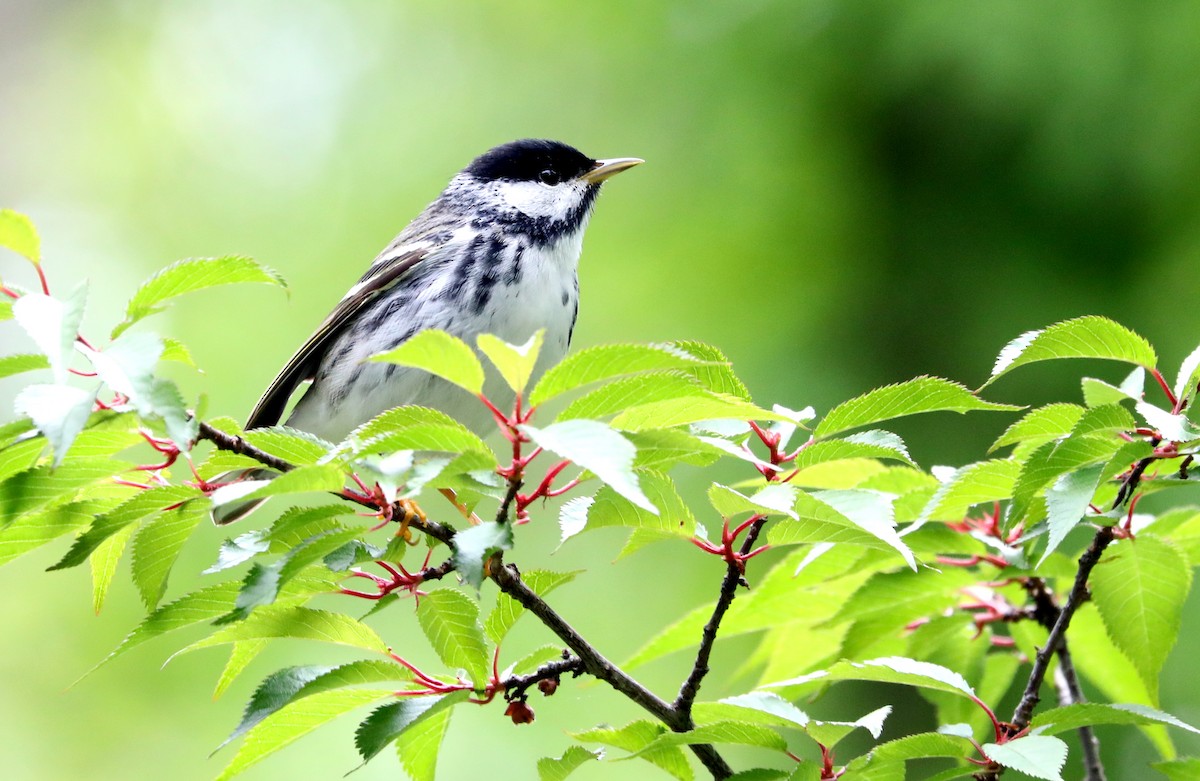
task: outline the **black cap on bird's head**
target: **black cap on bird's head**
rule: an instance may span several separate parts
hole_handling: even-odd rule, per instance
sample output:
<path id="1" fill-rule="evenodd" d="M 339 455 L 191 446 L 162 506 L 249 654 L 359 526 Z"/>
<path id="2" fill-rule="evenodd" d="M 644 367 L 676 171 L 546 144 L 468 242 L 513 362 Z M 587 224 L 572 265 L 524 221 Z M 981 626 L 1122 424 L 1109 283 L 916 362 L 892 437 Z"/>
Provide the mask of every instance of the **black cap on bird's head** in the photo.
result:
<path id="1" fill-rule="evenodd" d="M 598 183 L 614 174 L 643 162 L 636 158 L 617 158 L 609 160 L 595 160 L 563 142 L 541 139 L 522 139 L 498 146 L 479 156 L 463 172 L 483 181 L 530 181 L 553 186 L 562 182 L 581 179 L 589 183 Z"/>

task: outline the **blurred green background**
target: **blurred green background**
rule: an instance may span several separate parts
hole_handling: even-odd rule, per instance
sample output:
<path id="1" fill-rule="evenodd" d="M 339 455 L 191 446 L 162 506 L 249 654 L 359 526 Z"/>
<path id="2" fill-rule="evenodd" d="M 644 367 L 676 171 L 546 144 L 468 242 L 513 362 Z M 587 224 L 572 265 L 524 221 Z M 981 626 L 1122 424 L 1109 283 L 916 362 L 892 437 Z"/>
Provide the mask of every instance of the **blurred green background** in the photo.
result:
<path id="1" fill-rule="evenodd" d="M 104 333 L 139 280 L 177 258 L 242 253 L 281 270 L 293 286 L 290 298 L 261 287 L 195 295 L 152 326 L 189 344 L 207 375 L 180 375 L 189 393 L 208 393 L 210 413 L 243 417 L 266 382 L 382 246 L 474 155 L 497 143 L 523 136 L 559 137 L 594 156 L 641 156 L 648 164 L 607 186 L 585 244 L 576 346 L 615 340 L 701 339 L 724 348 L 761 402 L 822 409 L 871 387 L 928 372 L 979 385 L 1003 343 L 1025 330 L 1084 313 L 1110 315 L 1151 339 L 1171 373 L 1200 336 L 1195 309 L 1200 280 L 1200 7 L 1192 2 L 1120 3 L 775 0 L 575 3 L 491 2 L 0 0 L 0 205 L 30 213 L 42 232 L 48 273 L 61 293 L 86 276 L 93 291 L 85 331 Z M 0 569 L 0 776 L 13 779 L 211 778 L 228 759 L 205 756 L 232 729 L 252 684 L 281 664 L 344 658 L 328 648 L 293 645 L 264 657 L 224 699 L 210 701 L 221 652 L 199 652 L 157 669 L 179 640 L 146 645 L 68 691 L 63 690 L 115 645 L 141 615 L 136 595 L 121 581 L 101 618 L 91 616 L 85 569 L 45 575 L 61 544 Z M 595 569 L 555 597 L 562 611 L 614 659 L 623 659 L 667 622 L 715 595 L 719 564 L 668 544 L 612 565 L 621 536 L 599 531 L 545 561 L 557 534 L 551 515 L 521 531 L 523 565 Z M 443 777 L 533 777 L 535 757 L 562 752 L 568 731 L 640 715 L 605 689 L 568 684 L 553 700 L 537 701 L 538 722 L 516 729 L 493 707 L 456 715 L 442 760 Z M 1011 417 L 931 418 L 899 429 L 924 465 L 975 459 Z M 337 778 L 357 765 L 348 719 L 255 768 L 245 778 Z M 1189 657 L 1200 638 L 1200 603 L 1194 598 L 1163 683 L 1163 708 L 1200 723 L 1200 689 Z M 999 383 L 990 396 L 1013 401 L 1078 400 L 1078 366 L 1034 368 Z M 1103 732 L 1111 779 L 1146 777 L 1150 746 L 1133 730 Z M 737 690 L 729 674 L 753 645 L 743 640 L 720 648 L 706 697 Z M 208 564 L 221 533 L 207 527 L 189 545 L 173 587 Z M 686 660 L 673 657 L 641 671 L 660 693 L 673 694 Z M 659 777 L 657 770 L 632 764 L 581 769 L 583 779 Z M 402 650 L 416 623 L 400 609 L 377 625 Z M 386 755 L 355 775 L 363 780 L 400 777 Z M 29 269 L 6 253 L 0 277 L 31 283 Z M 14 325 L 0 330 L 6 354 L 23 347 Z M 549 640 L 529 624 L 516 637 L 529 646 Z M 9 411 L 17 382 L 0 384 L 0 403 Z M 885 734 L 893 738 L 917 726 L 897 719 Z"/>

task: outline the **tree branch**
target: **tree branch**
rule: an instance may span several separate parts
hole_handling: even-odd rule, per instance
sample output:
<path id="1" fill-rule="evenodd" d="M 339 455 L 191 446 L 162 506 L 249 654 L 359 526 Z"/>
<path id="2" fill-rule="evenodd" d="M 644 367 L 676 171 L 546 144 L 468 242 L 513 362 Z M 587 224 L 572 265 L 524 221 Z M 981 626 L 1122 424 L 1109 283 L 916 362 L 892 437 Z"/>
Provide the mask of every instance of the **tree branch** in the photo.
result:
<path id="1" fill-rule="evenodd" d="M 1096 533 L 1091 544 L 1079 559 L 1079 566 L 1073 586 L 1051 629 L 1046 643 L 1038 652 L 1024 692 L 1011 721 L 1017 732 L 1029 726 L 1033 711 L 1039 700 L 1039 691 L 1048 669 L 1051 656 L 1060 648 L 1071 620 L 1079 605 L 1087 599 L 1087 582 L 1092 570 L 1098 562 L 1103 552 L 1114 538 L 1114 529 L 1110 526 L 1102 526 Z"/>
<path id="2" fill-rule="evenodd" d="M 199 422 L 199 429 L 198 440 L 206 440 L 211 442 L 219 449 L 250 457 L 262 464 L 280 472 L 286 472 L 295 468 L 293 464 L 270 454 L 254 446 L 242 437 L 225 433 L 205 422 Z"/>
<path id="3" fill-rule="evenodd" d="M 1059 665 L 1055 673 L 1055 686 L 1059 693 L 1059 705 L 1068 705 L 1087 701 L 1080 684 L 1065 637 L 1057 652 Z M 1077 730 L 1082 748 L 1086 781 L 1107 781 L 1100 754 L 1100 744 L 1093 728 L 1086 724 Z"/>
<path id="4" fill-rule="evenodd" d="M 735 597 L 738 585 L 745 582 L 740 568 L 734 563 L 729 562 L 713 613 L 703 629 L 700 644 L 692 670 L 682 685 L 672 706 L 686 721 L 691 722 L 691 710 L 703 679 L 709 671 L 708 663 L 721 621 Z M 750 526 L 739 552 L 744 556 L 750 552 L 766 520 L 764 517 Z"/>
<path id="5" fill-rule="evenodd" d="M 523 676 L 512 676 L 504 681 L 505 693 L 505 698 L 509 700 L 523 698 L 529 688 L 545 680 L 558 679 L 562 674 L 571 673 L 575 676 L 585 672 L 582 660 L 576 656 L 570 656 L 564 650 L 564 658 L 543 665 L 529 675 Z"/>
<path id="6" fill-rule="evenodd" d="M 1067 640 L 1064 635 L 1057 650 L 1059 665 L 1055 672 L 1054 683 L 1058 694 L 1059 704 L 1063 706 L 1087 701 L 1075 670 Z M 1052 630 L 1061 612 L 1055 601 L 1053 595 L 1041 578 L 1030 578 L 1023 584 L 1034 602 L 1033 617 L 1048 630 Z M 1092 726 L 1085 725 L 1077 729 L 1084 757 L 1085 781 L 1107 781 L 1099 752 L 1099 741 Z"/>

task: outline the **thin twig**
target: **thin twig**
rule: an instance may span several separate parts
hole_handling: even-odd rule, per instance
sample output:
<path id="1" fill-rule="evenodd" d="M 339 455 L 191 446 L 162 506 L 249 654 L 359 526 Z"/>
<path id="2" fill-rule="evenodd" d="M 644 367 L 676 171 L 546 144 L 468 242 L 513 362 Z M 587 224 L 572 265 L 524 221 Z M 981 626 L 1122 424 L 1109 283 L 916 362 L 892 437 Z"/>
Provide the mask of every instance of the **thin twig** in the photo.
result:
<path id="1" fill-rule="evenodd" d="M 1087 702 L 1074 666 L 1067 639 L 1064 634 L 1056 651 L 1060 663 L 1055 672 L 1054 681 L 1060 706 Z M 1048 630 L 1052 630 L 1061 612 L 1052 593 L 1041 578 L 1030 578 L 1023 584 L 1034 602 L 1032 617 Z M 1085 781 L 1105 781 L 1106 777 L 1100 755 L 1100 744 L 1093 727 L 1086 725 L 1077 729 L 1084 757 Z"/>
<path id="2" fill-rule="evenodd" d="M 1049 667 L 1050 658 L 1060 646 L 1068 626 L 1076 610 L 1087 598 L 1087 582 L 1092 570 L 1098 562 L 1103 552 L 1114 538 L 1114 529 L 1110 526 L 1102 526 L 1097 531 L 1091 544 L 1079 559 L 1079 566 L 1073 586 L 1049 634 L 1045 645 L 1038 650 L 1025 690 L 1012 718 L 1011 722 L 1018 732 L 1028 726 L 1034 709 L 1039 700 L 1039 691 Z"/>
<path id="3" fill-rule="evenodd" d="M 200 422 L 198 439 L 210 441 L 220 449 L 249 457 L 264 465 L 281 472 L 286 472 L 296 468 L 293 464 L 263 451 L 249 443 L 245 438 L 225 433 L 205 422 Z"/>
<path id="4" fill-rule="evenodd" d="M 683 718 L 679 712 L 603 656 L 555 611 L 522 582 L 513 565 L 504 565 L 494 559 L 495 563 L 491 568 L 490 577 L 503 592 L 513 597 L 565 643 L 581 660 L 585 671 L 604 682 L 653 715 L 676 732 L 686 732 L 693 727 L 690 718 Z M 689 747 L 716 779 L 727 779 L 733 771 L 711 744 L 694 744 Z"/>
<path id="5" fill-rule="evenodd" d="M 1054 681 L 1059 694 L 1059 705 L 1067 705 L 1086 702 L 1086 698 L 1082 690 L 1065 637 L 1057 652 L 1059 665 L 1055 672 Z M 1100 754 L 1100 744 L 1093 728 L 1088 724 L 1077 729 L 1082 749 L 1086 781 L 1107 781 Z"/>
<path id="6" fill-rule="evenodd" d="M 495 520 L 496 524 L 502 524 L 508 522 L 509 512 L 512 504 L 517 494 L 522 486 L 522 480 L 518 478 L 516 479 L 510 479 L 508 483 L 508 489 L 502 501 L 497 513 Z"/>
<path id="7" fill-rule="evenodd" d="M 524 697 L 528 689 L 544 680 L 556 679 L 569 672 L 576 676 L 584 672 L 584 666 L 582 660 L 576 656 L 567 656 L 566 658 L 544 664 L 532 673 L 524 676 L 512 676 L 504 681 L 505 698 L 510 700 Z"/>
<path id="8" fill-rule="evenodd" d="M 684 718 L 690 721 L 692 707 L 704 677 L 709 671 L 708 663 L 721 621 L 735 597 L 737 586 L 745 580 L 738 566 L 734 562 L 729 562 L 713 613 L 703 629 L 700 644 L 692 670 L 682 685 L 672 707 Z M 742 556 L 750 552 L 766 520 L 763 518 L 753 523 L 748 529 L 740 550 Z"/>

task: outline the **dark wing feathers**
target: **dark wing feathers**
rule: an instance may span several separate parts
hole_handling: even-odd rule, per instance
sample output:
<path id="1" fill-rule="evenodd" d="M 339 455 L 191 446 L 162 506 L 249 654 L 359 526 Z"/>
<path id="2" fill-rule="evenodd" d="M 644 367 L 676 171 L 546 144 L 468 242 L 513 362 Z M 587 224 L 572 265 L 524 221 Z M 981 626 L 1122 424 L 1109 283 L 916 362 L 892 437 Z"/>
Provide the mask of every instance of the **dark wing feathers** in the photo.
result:
<path id="1" fill-rule="evenodd" d="M 432 247 L 423 246 L 407 249 L 401 248 L 400 252 L 382 264 L 377 261 L 363 278 L 337 305 L 305 343 L 291 358 L 268 387 L 251 413 L 245 426 L 247 430 L 275 425 L 279 422 L 292 394 L 300 383 L 313 377 L 321 359 L 333 341 L 340 335 L 367 303 L 402 279 L 408 271 L 431 252 Z"/>

